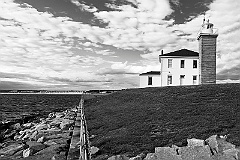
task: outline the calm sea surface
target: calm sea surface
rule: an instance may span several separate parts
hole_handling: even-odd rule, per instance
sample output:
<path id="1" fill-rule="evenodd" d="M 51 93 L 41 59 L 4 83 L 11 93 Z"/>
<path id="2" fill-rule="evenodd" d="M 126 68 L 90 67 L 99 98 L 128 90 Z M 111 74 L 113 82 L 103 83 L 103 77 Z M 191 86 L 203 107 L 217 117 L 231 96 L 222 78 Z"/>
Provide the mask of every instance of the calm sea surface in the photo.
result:
<path id="1" fill-rule="evenodd" d="M 59 111 L 63 111 L 67 109 L 71 108 L 75 106 L 79 103 L 81 96 L 80 94 L 49 94 L 0 94 L 0 122 L 3 121 L 15 119 L 18 119 L 26 115 L 32 114 L 36 114 L 40 113 L 43 117 L 47 115 L 51 112 Z"/>

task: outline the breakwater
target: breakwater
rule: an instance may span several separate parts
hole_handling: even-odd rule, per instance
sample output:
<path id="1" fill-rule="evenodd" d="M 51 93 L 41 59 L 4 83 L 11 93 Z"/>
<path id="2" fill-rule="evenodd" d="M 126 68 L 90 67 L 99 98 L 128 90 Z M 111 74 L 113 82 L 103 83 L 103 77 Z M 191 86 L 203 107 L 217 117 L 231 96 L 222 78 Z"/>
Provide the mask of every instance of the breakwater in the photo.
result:
<path id="1" fill-rule="evenodd" d="M 108 160 L 240 160 L 240 148 L 226 141 L 226 137 L 224 136 L 214 135 L 204 140 L 194 138 L 190 139 L 187 139 L 187 146 L 179 147 L 175 145 L 173 145 L 170 147 L 156 147 L 154 153 L 143 154 L 137 155 L 139 156 L 129 158 L 125 155 L 118 155 L 109 157 Z"/>
<path id="2" fill-rule="evenodd" d="M 87 130 L 83 128 L 86 124 L 84 120 L 83 103 L 83 99 L 81 99 L 79 105 L 71 109 L 66 110 L 62 112 L 53 112 L 49 114 L 47 118 L 42 118 L 37 121 L 39 122 L 18 123 L 9 123 L 7 128 L 3 129 L 1 133 L 2 137 L 0 144 L 0 160 L 12 160 L 16 159 L 31 160 L 43 160 L 48 159 L 71 160 L 78 159 L 81 155 L 81 148 L 87 144 L 82 140 L 83 135 L 87 143 Z M 87 152 L 89 158 L 90 156 L 90 152 Z"/>

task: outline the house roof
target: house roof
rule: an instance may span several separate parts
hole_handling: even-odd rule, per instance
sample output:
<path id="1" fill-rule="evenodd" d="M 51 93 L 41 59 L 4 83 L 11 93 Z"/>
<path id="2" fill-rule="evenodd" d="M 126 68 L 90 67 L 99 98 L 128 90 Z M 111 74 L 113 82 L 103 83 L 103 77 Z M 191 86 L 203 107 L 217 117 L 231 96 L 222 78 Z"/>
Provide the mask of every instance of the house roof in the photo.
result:
<path id="1" fill-rule="evenodd" d="M 158 56 L 163 57 L 167 56 L 166 57 L 172 56 L 170 57 L 175 56 L 179 56 L 183 57 L 181 56 L 188 57 L 193 57 L 197 56 L 198 58 L 199 54 L 200 53 L 196 52 L 186 49 L 182 49 L 180 50 L 179 50 L 172 52 L 161 55 Z"/>
<path id="2" fill-rule="evenodd" d="M 152 71 L 148 72 L 139 74 L 140 76 L 145 75 L 160 75 L 160 71 Z"/>

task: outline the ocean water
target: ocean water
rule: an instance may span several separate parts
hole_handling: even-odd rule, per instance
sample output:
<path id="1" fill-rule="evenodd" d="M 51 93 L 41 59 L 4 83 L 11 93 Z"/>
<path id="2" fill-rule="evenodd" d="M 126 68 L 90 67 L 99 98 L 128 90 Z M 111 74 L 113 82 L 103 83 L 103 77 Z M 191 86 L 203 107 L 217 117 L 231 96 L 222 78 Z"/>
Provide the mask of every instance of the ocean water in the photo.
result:
<path id="1" fill-rule="evenodd" d="M 3 121 L 8 121 L 16 119 L 19 119 L 24 116 L 30 115 L 39 114 L 44 117 L 48 115 L 51 112 L 63 111 L 67 109 L 72 108 L 79 104 L 79 103 L 81 96 L 80 94 L 0 94 L 0 122 Z"/>

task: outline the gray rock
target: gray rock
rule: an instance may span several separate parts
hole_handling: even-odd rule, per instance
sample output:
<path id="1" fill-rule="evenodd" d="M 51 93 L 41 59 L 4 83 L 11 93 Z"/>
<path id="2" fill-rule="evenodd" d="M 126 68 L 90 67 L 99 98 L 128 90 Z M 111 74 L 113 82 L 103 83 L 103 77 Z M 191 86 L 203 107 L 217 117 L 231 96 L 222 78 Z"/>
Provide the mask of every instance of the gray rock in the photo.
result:
<path id="1" fill-rule="evenodd" d="M 41 143 L 45 142 L 46 138 L 43 136 L 39 138 L 38 138 L 37 142 Z"/>
<path id="2" fill-rule="evenodd" d="M 24 150 L 23 151 L 22 153 L 24 158 L 28 157 L 34 154 L 32 149 L 28 148 Z"/>
<path id="3" fill-rule="evenodd" d="M 37 129 L 36 131 L 35 131 L 30 135 L 29 139 L 32 140 L 36 140 L 36 137 L 38 133 Z"/>
<path id="4" fill-rule="evenodd" d="M 57 139 L 52 139 L 45 142 L 43 143 L 47 145 L 48 144 L 55 144 L 53 143 L 58 144 L 67 144 L 68 139 L 64 138 L 61 138 Z"/>
<path id="5" fill-rule="evenodd" d="M 158 158 L 156 154 L 154 153 L 148 153 L 144 160 L 158 160 Z"/>
<path id="6" fill-rule="evenodd" d="M 53 145 L 43 149 L 43 150 L 40 151 L 36 153 L 36 155 L 45 154 L 51 152 L 49 153 L 54 153 L 55 154 L 60 152 L 61 151 L 63 150 L 61 149 L 66 147 L 66 145 L 64 144 L 56 144 L 58 145 Z"/>
<path id="7" fill-rule="evenodd" d="M 235 149 L 235 145 L 231 144 L 232 143 L 227 142 L 225 138 L 221 138 L 216 135 L 214 135 L 205 140 L 206 142 L 212 150 L 215 153 L 213 154 L 222 153 L 226 150 L 231 149 Z"/>
<path id="8" fill-rule="evenodd" d="M 13 144 L 12 144 L 8 146 L 1 149 L 0 150 L 0 155 L 12 155 L 20 150 L 24 148 L 25 145 L 23 144 L 15 143 Z"/>
<path id="9" fill-rule="evenodd" d="M 205 141 L 200 139 L 193 138 L 191 139 L 187 139 L 188 145 L 189 147 L 200 146 L 204 146 L 205 145 Z"/>
<path id="10" fill-rule="evenodd" d="M 96 154 L 99 150 L 99 148 L 94 146 L 93 145 L 90 149 L 91 154 Z"/>
<path id="11" fill-rule="evenodd" d="M 17 124 L 13 124 L 11 127 L 12 129 L 19 130 L 21 129 L 21 124 L 19 123 L 15 123 Z"/>
<path id="12" fill-rule="evenodd" d="M 115 156 L 110 157 L 106 160 L 129 160 L 129 158 L 127 156 L 123 155 L 117 155 Z"/>
<path id="13" fill-rule="evenodd" d="M 22 125 L 24 129 L 29 129 L 34 125 L 31 121 L 30 123 L 27 123 Z"/>
<path id="14" fill-rule="evenodd" d="M 47 147 L 44 145 L 44 144 L 36 142 L 37 141 L 29 141 L 25 143 L 29 146 L 30 151 L 31 150 L 33 150 L 34 154 L 35 153 Z"/>
<path id="15" fill-rule="evenodd" d="M 70 134 L 68 133 L 63 133 L 59 134 L 55 134 L 47 136 L 46 135 L 46 139 L 52 139 L 65 138 L 71 138 Z"/>
<path id="16" fill-rule="evenodd" d="M 156 148 L 155 149 L 155 155 L 156 155 L 158 159 L 165 160 L 182 160 L 181 156 L 179 155 L 176 148 L 164 147 L 158 147 Z"/>
<path id="17" fill-rule="evenodd" d="M 65 119 L 61 122 L 60 127 L 62 130 L 68 130 L 71 126 L 72 124 L 73 126 L 74 121 L 72 120 Z"/>
<path id="18" fill-rule="evenodd" d="M 43 123 L 44 124 L 39 124 L 35 126 L 35 129 L 39 131 L 39 130 L 43 130 L 48 129 L 48 125 Z"/>
<path id="19" fill-rule="evenodd" d="M 142 157 L 138 155 L 138 156 L 130 158 L 129 160 L 142 160 Z"/>
<path id="20" fill-rule="evenodd" d="M 182 159 L 185 160 L 212 160 L 211 156 L 211 152 L 209 146 L 200 146 L 190 147 L 186 146 L 188 147 L 180 147 L 179 150 L 179 154 L 180 154 Z"/>

